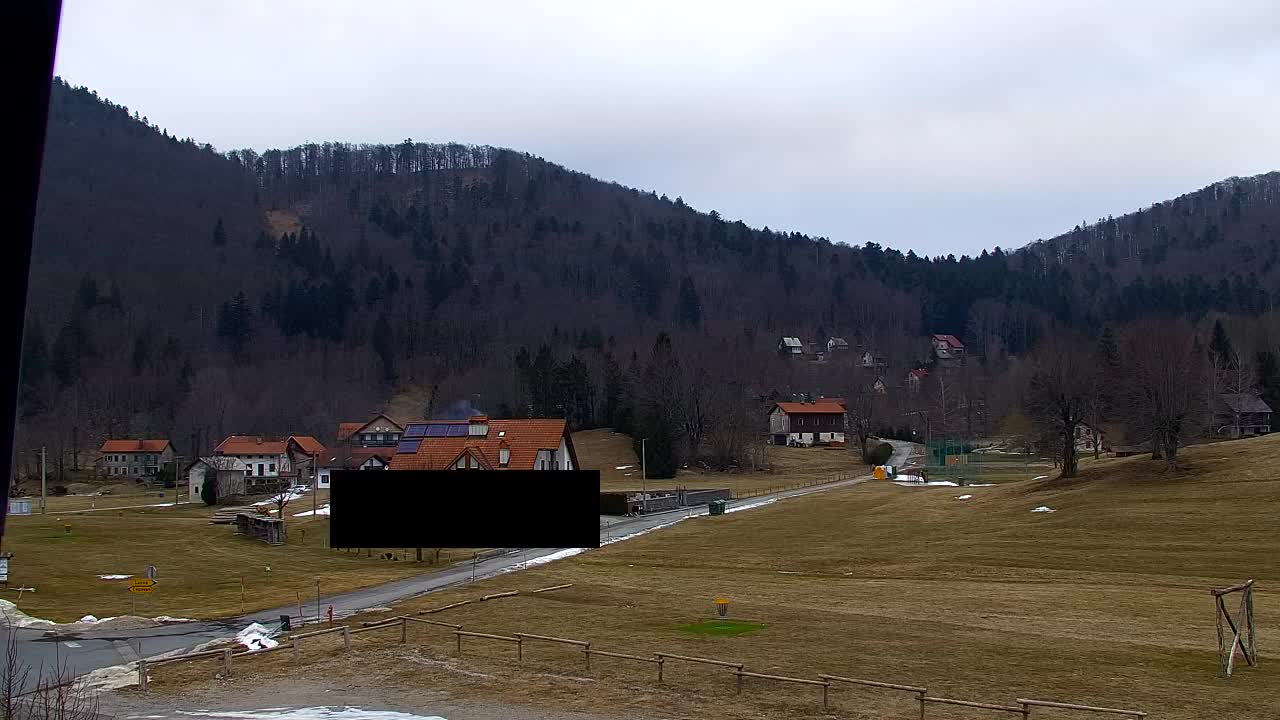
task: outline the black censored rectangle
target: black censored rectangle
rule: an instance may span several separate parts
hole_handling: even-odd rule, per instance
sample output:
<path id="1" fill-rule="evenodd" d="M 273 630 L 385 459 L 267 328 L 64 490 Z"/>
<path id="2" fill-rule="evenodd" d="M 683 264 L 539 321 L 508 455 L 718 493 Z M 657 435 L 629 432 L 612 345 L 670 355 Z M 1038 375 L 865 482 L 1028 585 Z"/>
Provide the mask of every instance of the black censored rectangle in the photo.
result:
<path id="1" fill-rule="evenodd" d="M 600 482 L 599 471 L 371 471 L 349 470 L 332 472 L 330 486 L 330 546 L 334 548 L 364 548 L 599 547 L 599 502 Z"/>

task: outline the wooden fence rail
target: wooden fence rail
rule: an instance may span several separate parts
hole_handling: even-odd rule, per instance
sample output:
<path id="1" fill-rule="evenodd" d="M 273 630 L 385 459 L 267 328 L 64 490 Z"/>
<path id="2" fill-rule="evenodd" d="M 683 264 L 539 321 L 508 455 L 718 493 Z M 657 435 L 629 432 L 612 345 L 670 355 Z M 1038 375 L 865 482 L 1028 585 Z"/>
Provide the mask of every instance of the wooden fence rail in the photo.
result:
<path id="1" fill-rule="evenodd" d="M 298 635 L 289 635 L 288 639 L 293 650 L 293 657 L 295 662 L 300 661 L 301 639 L 310 638 L 335 633 L 342 633 L 345 650 L 350 651 L 351 647 L 349 626 L 339 626 L 341 627 L 332 628 L 305 633 Z"/>
<path id="2" fill-rule="evenodd" d="M 736 693 L 741 694 L 743 677 L 747 677 L 800 684 L 822 686 L 823 707 L 825 711 L 828 707 L 828 695 L 831 684 L 830 680 L 815 680 L 804 678 L 792 677 L 758 673 L 742 670 L 733 672 L 737 679 Z"/>
<path id="3" fill-rule="evenodd" d="M 513 633 L 513 635 L 524 640 L 535 640 L 545 642 L 577 646 L 583 648 L 585 651 L 590 649 L 590 642 L 586 641 L 548 636 L 526 633 Z M 584 652 L 584 656 L 587 670 L 590 670 L 590 654 Z"/>
<path id="4" fill-rule="evenodd" d="M 1148 717 L 1143 711 L 1032 699 L 1017 698 L 1018 707 L 929 696 L 925 687 L 853 678 L 828 674 L 818 674 L 818 680 L 745 671 L 744 663 L 655 651 L 652 657 L 595 649 L 589 641 L 528 633 L 514 633 L 510 636 L 461 630 L 463 625 L 409 616 L 401 616 L 369 623 L 358 629 L 342 626 L 288 636 L 289 643 L 282 643 L 272 648 L 234 652 L 232 648 L 204 651 L 153 660 L 140 659 L 137 666 L 140 690 L 145 694 L 148 690 L 147 668 L 185 661 L 221 656 L 226 676 L 231 676 L 232 658 L 292 648 L 295 662 L 300 655 L 300 640 L 337 633 L 342 634 L 346 651 L 351 649 L 350 635 L 399 626 L 401 630 L 401 642 L 407 642 L 407 627 L 410 622 L 450 629 L 455 636 L 458 656 L 462 654 L 462 637 L 468 637 L 514 643 L 517 649 L 517 660 L 523 660 L 523 641 L 530 640 L 569 645 L 581 648 L 590 671 L 592 655 L 615 658 L 657 665 L 657 681 L 662 684 L 666 659 L 730 668 L 735 677 L 737 693 L 742 694 L 743 677 L 822 687 L 823 708 L 828 709 L 830 689 L 833 683 L 844 683 L 914 693 L 920 707 L 920 719 L 924 720 L 928 704 L 939 704 L 1018 714 L 1029 720 L 1032 707 L 1039 707 L 1122 715 L 1138 719 Z M 447 607 L 453 607 L 472 601 L 464 601 Z"/>
<path id="5" fill-rule="evenodd" d="M 823 679 L 847 683 L 909 692 L 923 695 L 927 693 L 927 689 L 922 687 L 851 678 L 826 674 L 820 674 L 817 676 Z"/>
<path id="6" fill-rule="evenodd" d="M 647 657 L 623 653 L 593 649 L 587 647 L 583 651 L 586 656 L 588 669 L 590 666 L 590 658 L 592 654 L 602 656 L 656 664 L 658 671 L 658 682 L 663 683 L 663 669 L 664 661 L 662 657 Z"/>
<path id="7" fill-rule="evenodd" d="M 1015 707 L 945 698 L 921 696 L 919 700 L 921 708 L 921 718 L 924 718 L 926 703 L 942 704 L 1021 714 L 1025 718 L 1029 717 L 1030 710 L 1026 707 Z"/>
<path id="8" fill-rule="evenodd" d="M 530 592 L 534 594 L 570 588 L 574 585 L 570 583 L 566 584 L 559 585 L 538 589 L 532 591 Z"/>
<path id="9" fill-rule="evenodd" d="M 1117 714 L 1141 718 L 1146 717 L 1147 713 L 1141 711 L 1111 708 L 1059 702 L 1024 699 L 1015 700 L 1025 708 L 1034 707 L 1041 707 L 1065 709 L 1101 713 Z"/>
<path id="10" fill-rule="evenodd" d="M 500 635 L 485 633 L 454 630 L 457 646 L 457 653 L 460 658 L 462 651 L 462 640 L 463 636 L 509 642 L 516 643 L 518 660 L 522 660 L 522 639 L 518 637 Z"/>
<path id="11" fill-rule="evenodd" d="M 460 624 L 451 623 L 426 619 L 417 618 L 410 616 L 404 616 L 403 619 L 412 622 L 416 623 L 449 628 L 456 630 L 460 630 L 463 626 Z"/>
<path id="12" fill-rule="evenodd" d="M 660 658 L 678 660 L 689 662 L 713 665 L 733 668 L 740 671 L 744 668 L 744 663 L 726 661 L 697 657 L 658 652 L 654 655 Z"/>

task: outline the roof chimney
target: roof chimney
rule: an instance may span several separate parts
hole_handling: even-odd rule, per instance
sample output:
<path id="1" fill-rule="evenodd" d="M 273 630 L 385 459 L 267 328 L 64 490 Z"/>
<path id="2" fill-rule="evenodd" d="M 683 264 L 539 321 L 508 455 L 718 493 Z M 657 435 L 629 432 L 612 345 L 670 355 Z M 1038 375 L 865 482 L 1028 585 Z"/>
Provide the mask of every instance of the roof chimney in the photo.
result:
<path id="1" fill-rule="evenodd" d="M 484 415 L 477 415 L 469 418 L 469 426 L 468 435 L 474 437 L 483 437 L 487 436 L 488 428 L 488 417 Z"/>

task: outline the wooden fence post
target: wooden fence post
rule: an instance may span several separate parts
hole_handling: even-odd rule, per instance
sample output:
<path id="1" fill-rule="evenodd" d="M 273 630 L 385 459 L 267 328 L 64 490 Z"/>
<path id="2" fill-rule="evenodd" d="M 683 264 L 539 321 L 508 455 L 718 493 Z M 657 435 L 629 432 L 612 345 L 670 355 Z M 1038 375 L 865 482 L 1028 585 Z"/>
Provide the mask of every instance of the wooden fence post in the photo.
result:
<path id="1" fill-rule="evenodd" d="M 661 657 L 659 657 L 657 662 L 658 670 L 658 683 L 661 684 L 663 683 L 663 671 L 664 659 Z"/>
<path id="2" fill-rule="evenodd" d="M 148 683 L 146 661 L 145 659 L 139 659 L 138 664 L 138 681 L 141 690 L 144 694 L 148 692 Z"/>
<path id="3" fill-rule="evenodd" d="M 226 677 L 230 678 L 232 675 L 232 648 L 228 648 L 223 651 L 223 657 L 224 673 Z"/>
<path id="4" fill-rule="evenodd" d="M 456 634 L 457 648 L 457 655 L 461 658 L 462 650 L 462 634 Z"/>
<path id="5" fill-rule="evenodd" d="M 348 627 L 343 627 L 342 632 L 345 648 L 348 652 L 351 650 L 350 632 Z"/>
<path id="6" fill-rule="evenodd" d="M 517 636 L 516 645 L 517 643 L 518 662 L 522 662 L 522 638 Z"/>
<path id="7" fill-rule="evenodd" d="M 407 643 L 407 632 L 408 622 L 407 618 L 401 617 L 401 637 L 400 641 L 402 644 Z"/>
<path id="8" fill-rule="evenodd" d="M 919 716 L 920 720 L 925 720 L 925 715 L 926 707 L 925 696 L 926 696 L 924 692 L 920 692 L 918 695 L 918 699 L 920 707 L 920 712 Z"/>
<path id="9" fill-rule="evenodd" d="M 295 662 L 300 662 L 300 640 L 293 639 L 291 643 L 292 645 L 292 652 L 293 658 Z"/>
<path id="10" fill-rule="evenodd" d="M 586 668 L 587 671 L 590 672 L 590 643 L 588 642 L 584 649 L 584 653 Z"/>

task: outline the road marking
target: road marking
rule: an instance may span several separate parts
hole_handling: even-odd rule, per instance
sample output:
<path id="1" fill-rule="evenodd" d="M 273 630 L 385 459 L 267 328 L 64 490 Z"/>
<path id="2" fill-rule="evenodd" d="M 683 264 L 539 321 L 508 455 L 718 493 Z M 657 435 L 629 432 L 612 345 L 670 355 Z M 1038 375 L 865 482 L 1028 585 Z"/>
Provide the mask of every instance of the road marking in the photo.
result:
<path id="1" fill-rule="evenodd" d="M 65 647 L 74 648 L 78 648 L 82 646 L 78 643 L 70 641 L 67 641 L 63 643 Z"/>

